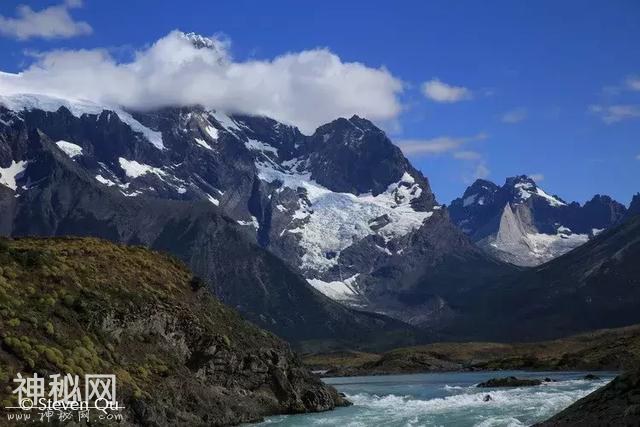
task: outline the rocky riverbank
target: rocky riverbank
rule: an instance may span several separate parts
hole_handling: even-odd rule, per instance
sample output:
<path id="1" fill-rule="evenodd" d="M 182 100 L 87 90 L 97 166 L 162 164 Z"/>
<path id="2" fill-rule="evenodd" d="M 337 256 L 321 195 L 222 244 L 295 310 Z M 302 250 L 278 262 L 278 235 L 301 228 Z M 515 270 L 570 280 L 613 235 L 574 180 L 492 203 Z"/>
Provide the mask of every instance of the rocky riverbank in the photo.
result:
<path id="1" fill-rule="evenodd" d="M 542 427 L 581 426 L 585 427 L 596 426 L 640 426 L 640 368 L 636 368 L 617 377 L 609 384 L 581 399 L 548 420 L 536 426 Z"/>
<path id="2" fill-rule="evenodd" d="M 233 310 L 220 303 L 209 294 L 204 283 L 193 275 L 176 259 L 139 247 L 123 247 L 95 239 L 56 238 L 7 240 L 0 241 L 0 397 L 3 407 L 17 404 L 12 380 L 19 373 L 30 377 L 36 371 L 39 375 L 100 373 L 116 375 L 118 400 L 124 405 L 122 425 L 228 425 L 261 420 L 264 416 L 329 410 L 348 403 L 331 387 L 324 384 L 303 365 L 285 342 L 245 321 Z"/>

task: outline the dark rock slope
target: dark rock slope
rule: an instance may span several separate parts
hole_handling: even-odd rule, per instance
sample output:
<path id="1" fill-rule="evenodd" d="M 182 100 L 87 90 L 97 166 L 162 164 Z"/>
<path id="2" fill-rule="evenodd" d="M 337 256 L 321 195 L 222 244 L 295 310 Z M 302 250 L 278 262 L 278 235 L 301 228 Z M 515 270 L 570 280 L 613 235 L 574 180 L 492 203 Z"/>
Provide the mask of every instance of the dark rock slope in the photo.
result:
<path id="1" fill-rule="evenodd" d="M 326 386 L 304 368 L 285 342 L 245 321 L 233 310 L 222 305 L 202 288 L 203 282 L 192 275 L 179 261 L 141 247 L 117 246 L 98 239 L 57 238 L 53 239 L 0 240 L 0 333 L 2 340 L 0 351 L 0 399 L 5 407 L 13 403 L 11 381 L 17 373 L 37 372 L 41 375 L 64 373 L 78 374 L 91 373 L 117 374 L 117 397 L 124 406 L 125 425 L 225 425 L 259 420 L 266 415 L 328 410 L 345 403 L 333 388 Z"/>
<path id="2" fill-rule="evenodd" d="M 619 376 L 607 385 L 576 402 L 558 414 L 546 421 L 536 425 L 541 427 L 580 426 L 590 427 L 603 426 L 616 426 L 634 427 L 640 425 L 640 367 Z"/>

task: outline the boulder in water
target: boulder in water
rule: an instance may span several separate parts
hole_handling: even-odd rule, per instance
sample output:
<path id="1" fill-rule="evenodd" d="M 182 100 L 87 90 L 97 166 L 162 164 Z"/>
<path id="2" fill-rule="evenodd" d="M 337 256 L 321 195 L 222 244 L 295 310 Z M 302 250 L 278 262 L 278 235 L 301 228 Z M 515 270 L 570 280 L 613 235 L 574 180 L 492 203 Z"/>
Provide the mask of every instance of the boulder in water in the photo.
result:
<path id="1" fill-rule="evenodd" d="M 486 388 L 505 387 L 539 386 L 543 381 L 536 379 L 523 379 L 517 378 L 513 376 L 508 377 L 498 378 L 493 378 L 481 383 L 476 386 L 479 387 Z"/>

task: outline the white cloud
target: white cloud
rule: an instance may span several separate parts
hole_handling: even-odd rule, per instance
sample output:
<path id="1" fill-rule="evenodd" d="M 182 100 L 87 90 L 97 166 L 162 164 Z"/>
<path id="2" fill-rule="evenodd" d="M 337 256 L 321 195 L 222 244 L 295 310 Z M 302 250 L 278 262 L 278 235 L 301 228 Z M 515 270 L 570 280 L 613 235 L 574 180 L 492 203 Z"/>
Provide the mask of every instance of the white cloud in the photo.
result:
<path id="1" fill-rule="evenodd" d="M 455 151 L 468 142 L 486 139 L 486 135 L 481 133 L 474 136 L 468 137 L 455 137 L 445 136 L 428 139 L 407 139 L 397 141 L 397 145 L 400 147 L 404 154 L 408 156 L 415 155 L 434 155 L 451 152 Z"/>
<path id="2" fill-rule="evenodd" d="M 637 76 L 629 76 L 626 81 L 628 88 L 632 90 L 639 91 L 640 91 L 640 76 L 636 75 Z"/>
<path id="3" fill-rule="evenodd" d="M 0 75 L 0 92 L 29 92 L 117 105 L 132 109 L 146 109 L 165 106 L 198 104 L 232 113 L 237 112 L 267 116 L 300 126 L 303 131 L 312 131 L 319 125 L 341 116 L 361 115 L 372 120 L 391 121 L 402 111 L 398 97 L 403 88 L 402 82 L 384 68 L 372 68 L 357 62 L 345 62 L 327 49 L 316 49 L 282 55 L 270 60 L 251 60 L 239 63 L 232 59 L 227 41 L 214 38 L 212 48 L 197 49 L 180 31 L 173 31 L 147 48 L 137 52 L 131 62 L 119 63 L 105 50 L 52 51 L 37 55 L 37 62 L 18 75 Z"/>
<path id="4" fill-rule="evenodd" d="M 593 105 L 588 108 L 593 113 L 599 115 L 605 123 L 610 124 L 630 119 L 636 119 L 640 118 L 640 105 L 634 104 L 619 104 L 615 105 Z"/>
<path id="5" fill-rule="evenodd" d="M 454 138 L 446 136 L 422 140 L 420 139 L 399 140 L 397 143 L 405 155 L 409 155 L 424 154 L 428 155 L 449 152 L 460 147 L 465 142 L 465 138 Z"/>
<path id="6" fill-rule="evenodd" d="M 463 151 L 453 152 L 453 157 L 460 160 L 477 160 L 482 158 L 481 154 L 477 152 L 468 150 Z"/>
<path id="7" fill-rule="evenodd" d="M 459 160 L 463 163 L 462 170 L 464 171 L 461 177 L 463 181 L 468 183 L 480 178 L 486 178 L 491 173 L 482 154 L 476 151 L 463 149 L 465 145 L 469 143 L 486 139 L 487 135 L 482 132 L 476 135 L 468 137 L 455 137 L 445 136 L 429 139 L 417 139 L 401 140 L 397 142 L 404 154 L 410 157 L 444 155 L 449 155 L 454 159 Z"/>
<path id="8" fill-rule="evenodd" d="M 446 103 L 453 103 L 472 98 L 472 92 L 465 87 L 448 85 L 436 78 L 422 84 L 422 92 L 427 98 L 437 102 Z"/>
<path id="9" fill-rule="evenodd" d="M 513 124 L 521 122 L 526 119 L 528 114 L 526 109 L 522 108 L 518 108 L 505 112 L 501 117 L 501 121 L 505 123 Z"/>
<path id="10" fill-rule="evenodd" d="M 68 0 L 58 5 L 48 7 L 41 10 L 35 11 L 27 5 L 19 5 L 16 10 L 17 16 L 15 18 L 0 16 L 0 34 L 21 40 L 39 37 L 47 39 L 56 38 L 68 38 L 92 33 L 92 28 L 88 23 L 81 21 L 76 21 L 69 15 L 69 9 L 82 6 L 82 0 Z"/>
<path id="11" fill-rule="evenodd" d="M 490 171 L 485 163 L 486 162 L 482 162 L 478 164 L 477 163 L 475 170 L 474 169 L 473 179 L 482 179 L 486 178 L 490 175 L 491 171 Z"/>
<path id="12" fill-rule="evenodd" d="M 535 173 L 533 174 L 529 174 L 528 176 L 533 180 L 538 183 L 544 180 L 545 177 L 544 174 L 540 173 Z"/>

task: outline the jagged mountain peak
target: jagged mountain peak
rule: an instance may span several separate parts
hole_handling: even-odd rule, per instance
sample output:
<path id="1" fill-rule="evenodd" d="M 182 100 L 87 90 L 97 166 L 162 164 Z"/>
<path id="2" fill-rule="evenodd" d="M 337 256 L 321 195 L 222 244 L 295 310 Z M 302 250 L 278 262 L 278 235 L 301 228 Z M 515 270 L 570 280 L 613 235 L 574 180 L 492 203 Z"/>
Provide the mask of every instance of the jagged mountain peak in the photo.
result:
<path id="1" fill-rule="evenodd" d="M 467 188 L 470 189 L 477 189 L 482 188 L 493 189 L 497 189 L 498 185 L 491 181 L 485 179 L 479 178 L 478 178 Z"/>
<path id="2" fill-rule="evenodd" d="M 363 141 L 364 136 L 368 133 L 372 133 L 384 135 L 383 131 L 370 121 L 357 115 L 354 115 L 350 118 L 341 117 L 317 128 L 313 136 L 320 136 L 324 142 L 336 141 L 335 135 L 342 138 L 346 135 L 351 135 L 350 141 Z"/>
<path id="3" fill-rule="evenodd" d="M 626 217 L 627 219 L 633 216 L 640 215 L 640 193 L 636 193 L 633 197 L 631 202 L 626 213 Z"/>
<path id="4" fill-rule="evenodd" d="M 624 205 L 611 198 L 610 196 L 597 194 L 583 205 L 582 210 L 588 215 L 594 226 L 593 228 L 600 229 L 608 228 L 609 225 L 617 223 L 623 218 L 627 209 Z"/>
<path id="5" fill-rule="evenodd" d="M 472 204 L 483 205 L 487 202 L 487 198 L 491 198 L 500 188 L 494 183 L 490 181 L 482 179 L 478 179 L 466 189 L 463 195 L 463 203 L 466 207 Z"/>
<path id="6" fill-rule="evenodd" d="M 194 32 L 190 32 L 186 33 L 183 32 L 179 34 L 184 38 L 191 42 L 193 46 L 199 49 L 205 49 L 203 48 L 217 50 L 218 48 L 218 44 L 215 40 L 208 37 L 203 36 Z"/>
<path id="7" fill-rule="evenodd" d="M 562 199 L 555 195 L 550 195 L 543 190 L 535 181 L 535 180 L 527 175 L 520 175 L 506 178 L 503 188 L 510 193 L 512 197 L 510 202 L 517 203 L 524 203 L 530 200 L 541 200 L 553 207 L 562 206 L 568 204 Z"/>
<path id="8" fill-rule="evenodd" d="M 601 202 L 608 203 L 614 201 L 610 196 L 606 195 L 597 194 L 593 196 L 592 199 L 587 202 L 587 203 L 592 202 Z"/>
<path id="9" fill-rule="evenodd" d="M 527 175 L 516 175 L 518 176 L 508 177 L 505 180 L 505 186 L 515 186 L 519 184 L 527 184 L 535 186 L 537 186 L 535 180 Z"/>
<path id="10" fill-rule="evenodd" d="M 379 128 L 369 120 L 354 114 L 349 120 L 351 123 L 364 131 L 372 131 L 381 132 L 383 131 Z"/>

